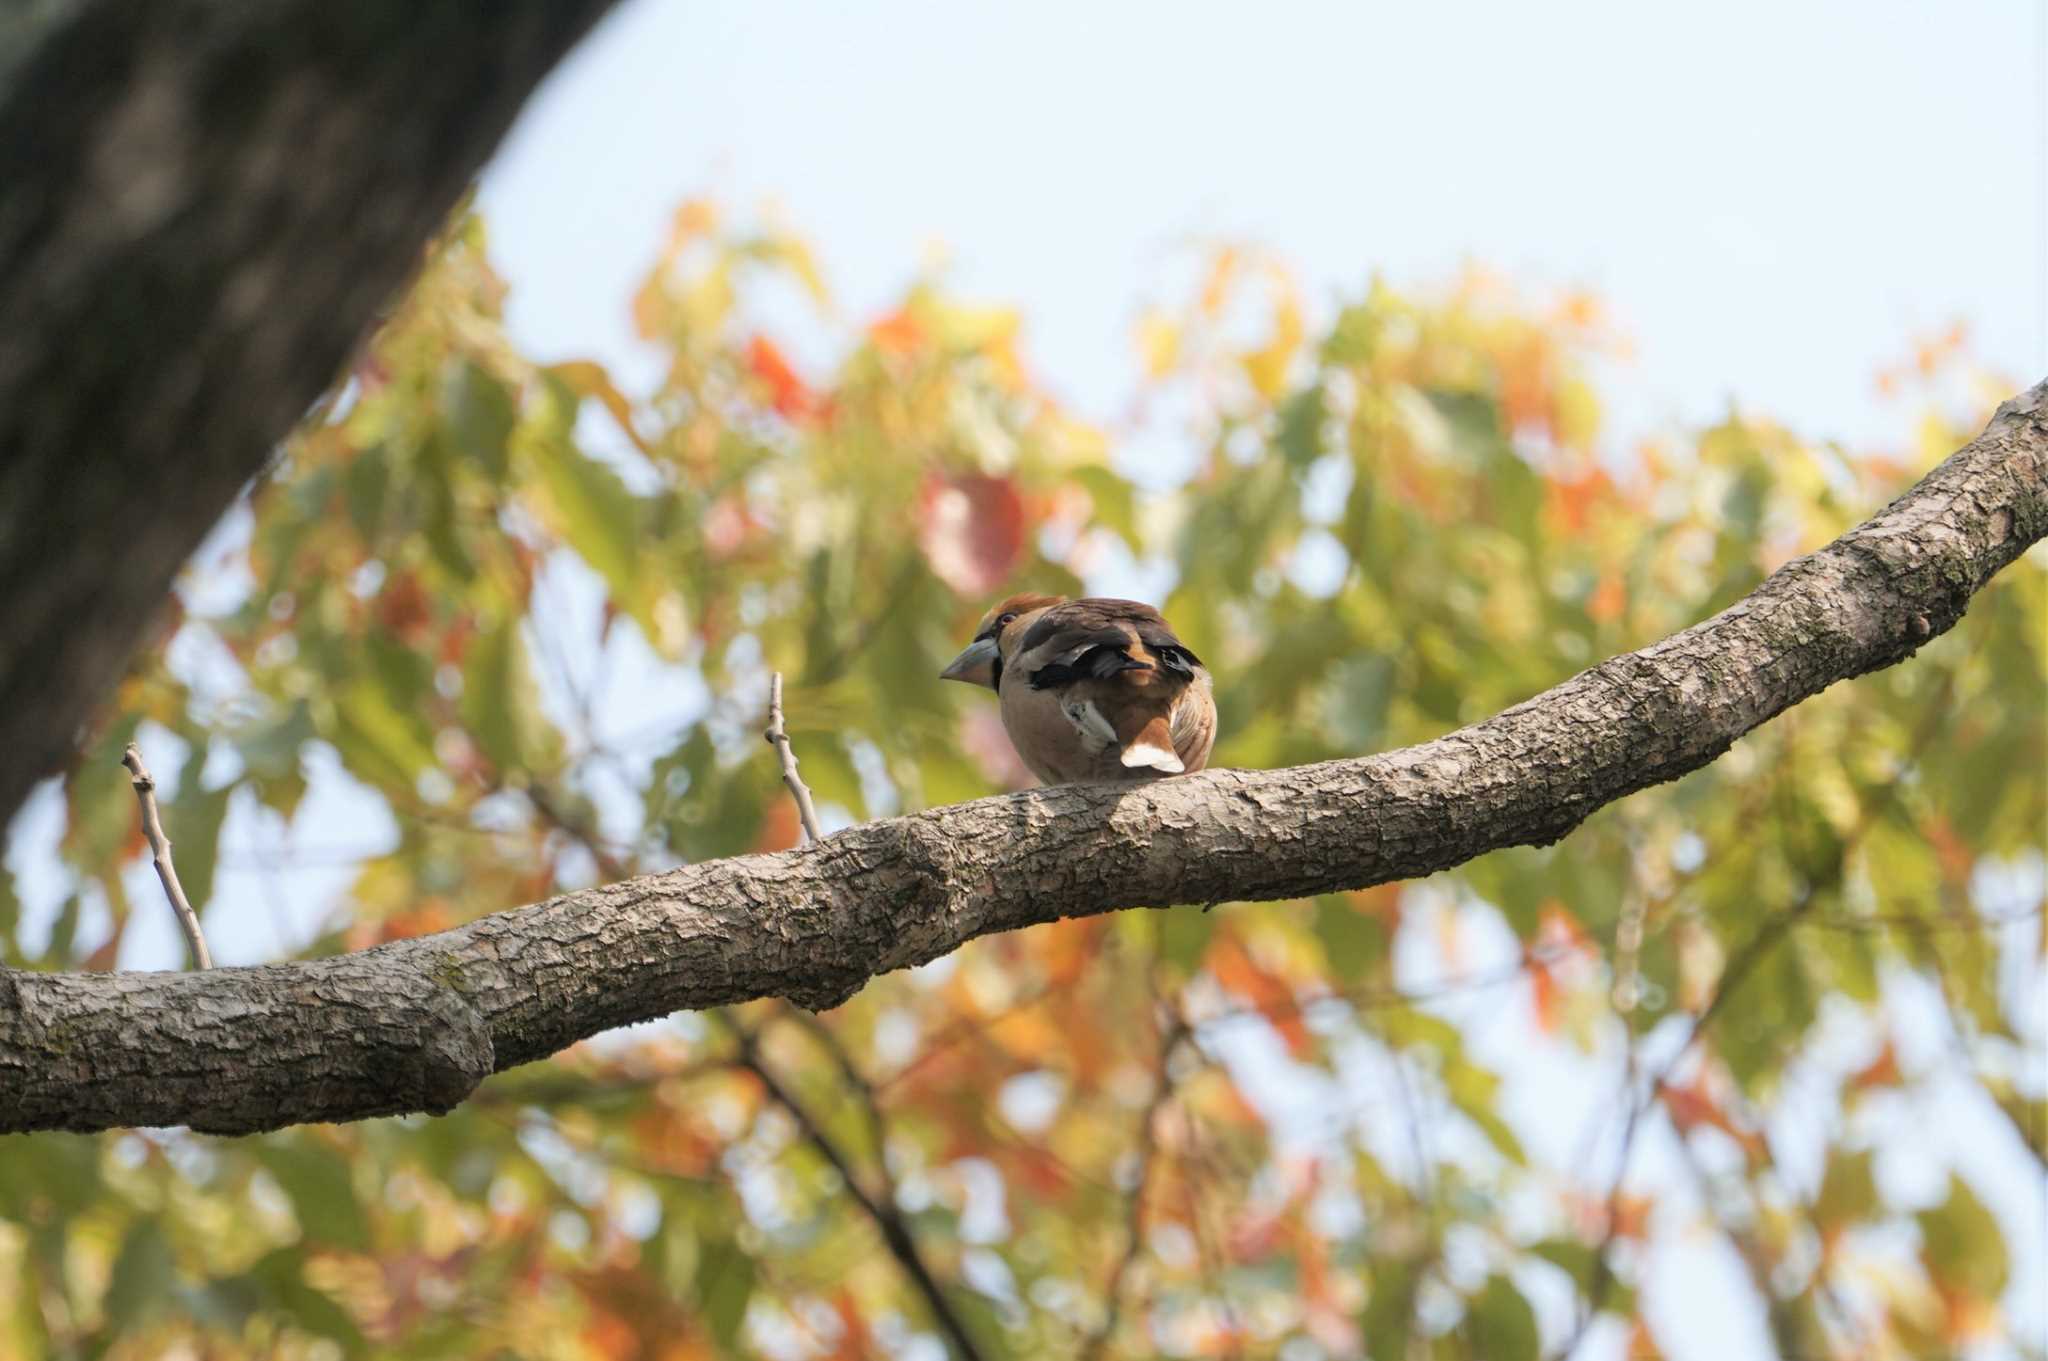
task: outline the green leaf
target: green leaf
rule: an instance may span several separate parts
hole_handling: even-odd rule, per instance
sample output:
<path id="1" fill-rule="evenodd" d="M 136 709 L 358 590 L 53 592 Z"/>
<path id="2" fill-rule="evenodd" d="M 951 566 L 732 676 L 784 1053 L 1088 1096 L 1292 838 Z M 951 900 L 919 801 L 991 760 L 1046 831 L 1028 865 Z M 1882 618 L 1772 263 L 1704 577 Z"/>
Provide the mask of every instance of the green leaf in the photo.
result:
<path id="1" fill-rule="evenodd" d="M 1197 906 L 1189 905 L 1166 909 L 1158 914 L 1158 948 L 1161 959 L 1177 966 L 1185 976 L 1192 976 L 1199 966 L 1212 936 L 1215 923 L 1214 914 Z"/>
<path id="2" fill-rule="evenodd" d="M 109 1323 L 119 1331 L 138 1325 L 162 1310 L 178 1280 L 171 1251 L 156 1217 L 139 1218 L 131 1227 L 114 1263 L 103 1305 Z"/>
<path id="3" fill-rule="evenodd" d="M 1531 1254 L 1557 1266 L 1570 1276 L 1579 1294 L 1584 1297 L 1592 1290 L 1597 1270 L 1597 1254 L 1592 1246 L 1575 1239 L 1553 1238 L 1534 1243 L 1529 1250 Z M 1633 1289 L 1611 1273 L 1603 1293 L 1602 1309 L 1624 1317 L 1632 1316 L 1635 1308 Z"/>
<path id="4" fill-rule="evenodd" d="M 697 1276 L 697 1296 L 707 1321 L 723 1352 L 735 1356 L 744 1355 L 739 1340 L 747 1305 L 753 1291 L 757 1272 L 754 1260 L 730 1241 L 706 1241 L 701 1244 Z"/>
<path id="5" fill-rule="evenodd" d="M 1832 1150 L 1813 1209 L 1814 1218 L 1824 1228 L 1835 1228 L 1878 1217 L 1885 1209 L 1873 1177 L 1873 1153 L 1869 1150 L 1852 1151 L 1837 1148 Z"/>
<path id="6" fill-rule="evenodd" d="M 273 1251 L 258 1261 L 244 1277 L 256 1287 L 260 1301 L 282 1308 L 296 1326 L 340 1344 L 350 1355 L 362 1352 L 367 1342 L 351 1316 L 333 1298 L 305 1283 L 301 1255 L 296 1249 L 284 1248 Z"/>
<path id="7" fill-rule="evenodd" d="M 1324 895 L 1316 899 L 1314 930 L 1323 947 L 1334 979 L 1341 984 L 1361 982 L 1375 975 L 1389 957 L 1390 934 L 1384 921 L 1378 916 L 1362 911 L 1341 895 Z"/>
<path id="8" fill-rule="evenodd" d="M 161 810 L 167 836 L 172 842 L 178 878 L 195 912 L 203 915 L 212 897 L 220 833 L 235 786 L 231 784 L 209 791 L 198 788 L 202 749 L 195 747 L 193 760 L 188 761 L 177 800 Z"/>
<path id="9" fill-rule="evenodd" d="M 1963 1289 L 1979 1300 L 1994 1300 L 2002 1293 L 2010 1272 L 2004 1236 L 1997 1222 L 1964 1180 L 1951 1172 L 1947 1201 L 1916 1216 L 1922 1234 L 1922 1256 L 1930 1275 L 1950 1288 Z"/>
<path id="10" fill-rule="evenodd" d="M 1095 521 L 1116 533 L 1133 551 L 1143 551 L 1137 522 L 1135 488 L 1112 469 L 1097 465 L 1085 465 L 1069 471 L 1068 476 L 1087 491 L 1092 502 Z"/>
<path id="11" fill-rule="evenodd" d="M 1326 416 L 1326 394 L 1322 383 L 1317 383 L 1292 396 L 1282 407 L 1275 444 L 1288 463 L 1298 470 L 1303 469 L 1321 455 L 1323 427 Z"/>
<path id="12" fill-rule="evenodd" d="M 369 1251 L 371 1240 L 367 1221 L 356 1197 L 348 1164 L 341 1155 L 316 1148 L 299 1139 L 262 1140 L 255 1145 L 255 1156 L 292 1201 L 302 1230 L 309 1241 L 332 1244 L 352 1251 Z"/>
<path id="13" fill-rule="evenodd" d="M 1488 1279 L 1481 1292 L 1469 1301 L 1466 1324 L 1471 1340 L 1471 1355 L 1490 1361 L 1535 1361 L 1539 1347 L 1539 1336 L 1533 1309 L 1507 1277 L 1495 1275 Z"/>
<path id="14" fill-rule="evenodd" d="M 536 769 L 538 748 L 549 733 L 540 705 L 518 616 L 499 619 L 471 642 L 465 661 L 460 710 L 465 726 L 499 772 Z"/>
<path id="15" fill-rule="evenodd" d="M 1455 1107 L 1476 1125 L 1503 1156 L 1518 1165 L 1525 1162 L 1525 1153 L 1512 1129 L 1498 1112 L 1497 1098 L 1500 1080 L 1495 1074 L 1461 1057 L 1445 1064 L 1443 1078 L 1447 1091 Z"/>
<path id="16" fill-rule="evenodd" d="M 1369 1357 L 1399 1359 L 1408 1355 L 1408 1343 L 1413 1327 L 1414 1302 L 1421 1276 L 1420 1264 L 1412 1258 L 1375 1259 L 1372 1265 L 1370 1291 L 1361 1321 Z"/>
<path id="17" fill-rule="evenodd" d="M 504 479 L 509 467 L 507 443 L 518 414 L 511 391 L 471 359 L 458 360 L 449 370 L 444 387 L 443 399 L 455 450 L 480 464 L 493 478 Z"/>
<path id="18" fill-rule="evenodd" d="M 638 541 L 643 505 L 612 469 L 585 456 L 574 444 L 568 424 L 577 406 L 572 394 L 560 395 L 567 412 L 560 427 L 527 444 L 544 493 L 544 515 L 551 528 L 607 583 L 621 608 L 629 607 L 639 594 Z"/>
<path id="19" fill-rule="evenodd" d="M 338 725 L 334 740 L 345 761 L 368 782 L 411 792 L 420 774 L 435 764 L 430 737 L 418 712 L 399 708 L 387 688 L 377 680 L 366 676 L 348 686 L 336 700 L 335 709 Z"/>

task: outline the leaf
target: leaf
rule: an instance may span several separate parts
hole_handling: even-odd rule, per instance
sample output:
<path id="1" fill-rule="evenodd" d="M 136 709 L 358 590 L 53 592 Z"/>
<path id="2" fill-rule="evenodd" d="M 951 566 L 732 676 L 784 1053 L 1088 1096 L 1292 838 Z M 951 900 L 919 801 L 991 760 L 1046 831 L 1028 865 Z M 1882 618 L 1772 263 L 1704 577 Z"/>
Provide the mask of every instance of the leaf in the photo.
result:
<path id="1" fill-rule="evenodd" d="M 525 445 L 539 475 L 543 518 L 552 530 L 605 581 L 622 606 L 637 597 L 639 584 L 637 553 L 643 505 L 613 470 L 585 456 L 573 443 L 565 418 L 558 427 L 536 438 Z M 565 401 L 568 412 L 574 413 L 574 399 Z"/>
<path id="2" fill-rule="evenodd" d="M 177 875 L 195 912 L 203 916 L 212 897 L 221 828 L 236 786 L 232 783 L 210 792 L 197 787 L 202 764 L 197 747 L 193 759 L 188 761 L 177 800 L 161 810 L 167 836 L 172 842 Z"/>
<path id="3" fill-rule="evenodd" d="M 1916 1215 L 1922 1237 L 1921 1255 L 1931 1276 L 1951 1289 L 1962 1291 L 1979 1300 L 1995 1300 L 2003 1291 L 2010 1271 L 2004 1236 L 1998 1223 L 1963 1179 L 1952 1171 L 1947 1199 L 1940 1205 Z"/>
<path id="4" fill-rule="evenodd" d="M 367 1252 L 372 1244 L 367 1221 L 356 1198 L 348 1162 L 342 1155 L 312 1147 L 308 1140 L 287 1138 L 259 1140 L 254 1145 L 255 1157 L 281 1187 L 293 1205 L 302 1231 L 309 1242 L 332 1244 L 352 1251 Z"/>
<path id="5" fill-rule="evenodd" d="M 279 1248 L 259 1260 L 244 1277 L 256 1286 L 260 1300 L 283 1308 L 295 1325 L 338 1343 L 350 1354 L 360 1353 L 367 1342 L 353 1319 L 333 1298 L 305 1283 L 301 1254 L 293 1248 Z"/>
<path id="6" fill-rule="evenodd" d="M 449 428 L 456 451 L 479 464 L 494 478 L 504 479 L 509 469 L 508 441 L 517 418 L 516 404 L 508 388 L 473 360 L 463 358 L 449 368 L 442 399 L 448 413 Z"/>
<path id="7" fill-rule="evenodd" d="M 1094 520 L 1117 534 L 1134 552 L 1143 549 L 1137 522 L 1135 490 L 1131 483 L 1109 468 L 1098 465 L 1084 465 L 1073 469 L 1067 474 L 1085 489 L 1090 497 Z"/>
<path id="8" fill-rule="evenodd" d="M 1529 1250 L 1532 1254 L 1561 1268 L 1572 1280 L 1577 1291 L 1584 1298 L 1593 1287 L 1597 1266 L 1596 1252 L 1592 1246 L 1575 1239 L 1553 1238 L 1534 1243 Z M 1633 1316 L 1635 1308 L 1634 1289 L 1611 1274 L 1604 1289 L 1603 1310 L 1625 1317 Z"/>
<path id="9" fill-rule="evenodd" d="M 464 662 L 460 711 L 466 728 L 500 774 L 535 769 L 537 749 L 547 728 L 540 711 L 537 688 L 532 676 L 519 616 L 500 617 L 471 641 Z"/>
<path id="10" fill-rule="evenodd" d="M 754 1288 L 757 1270 L 754 1260 L 730 1241 L 708 1241 L 701 1244 L 696 1282 L 698 1300 L 712 1333 L 726 1354 L 736 1356 L 745 1355 L 738 1340 L 748 1303 Z"/>
<path id="11" fill-rule="evenodd" d="M 1851 1151 L 1838 1148 L 1832 1150 L 1813 1209 L 1814 1217 L 1823 1230 L 1838 1229 L 1853 1223 L 1879 1217 L 1885 1208 L 1873 1177 L 1873 1153 L 1869 1150 Z"/>
<path id="12" fill-rule="evenodd" d="M 637 430 L 632 403 L 616 385 L 603 367 L 594 361 L 572 360 L 553 365 L 547 371 L 548 375 L 581 396 L 597 400 L 612 418 L 614 423 L 642 455 L 653 457 L 653 449 Z"/>
<path id="13" fill-rule="evenodd" d="M 1408 1342 L 1412 1331 L 1415 1299 L 1421 1276 L 1420 1263 L 1408 1258 L 1375 1259 L 1372 1265 L 1370 1291 L 1361 1321 L 1369 1357 L 1398 1359 L 1408 1356 Z"/>
<path id="14" fill-rule="evenodd" d="M 1277 447 L 1288 463 L 1298 470 L 1304 469 L 1322 454 L 1323 426 L 1326 416 L 1326 392 L 1322 383 L 1315 383 L 1292 396 L 1281 409 L 1279 429 L 1275 441 Z"/>
<path id="15" fill-rule="evenodd" d="M 1196 906 L 1182 906 L 1165 910 L 1157 915 L 1158 931 L 1158 947 L 1160 958 L 1177 966 L 1186 977 L 1194 974 L 1207 950 L 1216 921 L 1213 911 L 1204 911 Z"/>
<path id="16" fill-rule="evenodd" d="M 1502 1155 L 1517 1165 L 1525 1162 L 1525 1154 L 1517 1136 L 1498 1112 L 1498 1091 L 1501 1081 L 1496 1075 L 1460 1056 L 1446 1063 L 1443 1074 L 1446 1089 L 1455 1107 L 1476 1125 Z"/>
<path id="17" fill-rule="evenodd" d="M 756 335 L 749 344 L 747 359 L 749 370 L 768 387 L 772 409 L 787 420 L 801 420 L 809 416 L 814 409 L 815 401 L 809 389 L 779 348 L 765 336 Z"/>
<path id="18" fill-rule="evenodd" d="M 365 675 L 346 688 L 335 700 L 337 727 L 333 740 L 345 761 L 370 783 L 412 791 L 420 774 L 435 764 L 430 736 L 418 711 L 398 707 L 388 689 L 376 679 Z"/>
<path id="19" fill-rule="evenodd" d="M 1334 980 L 1341 984 L 1356 983 L 1377 975 L 1388 957 L 1391 938 L 1386 922 L 1378 915 L 1363 911 L 1344 895 L 1330 894 L 1317 897 L 1314 922 L 1315 933 L 1322 943 Z"/>
<path id="20" fill-rule="evenodd" d="M 157 1218 L 144 1216 L 133 1223 L 114 1262 L 103 1305 L 108 1320 L 119 1332 L 140 1324 L 164 1309 L 178 1280 L 171 1251 Z"/>
<path id="21" fill-rule="evenodd" d="M 1008 478 L 972 474 L 957 476 L 929 475 L 920 491 L 917 515 L 919 545 L 931 570 L 957 594 L 976 601 L 991 594 L 1007 581 L 1023 556 L 1027 524 L 1023 500 Z"/>
<path id="22" fill-rule="evenodd" d="M 1272 337 L 1266 345 L 1245 355 L 1242 362 L 1247 376 L 1258 393 L 1268 400 L 1276 400 L 1285 389 L 1290 364 L 1300 347 L 1304 334 L 1304 322 L 1300 304 L 1291 286 L 1284 286 L 1275 306 Z"/>
<path id="23" fill-rule="evenodd" d="M 1471 1354 L 1489 1361 L 1535 1361 L 1539 1347 L 1539 1336 L 1533 1309 L 1508 1278 L 1496 1275 L 1489 1277 L 1480 1293 L 1469 1301 L 1466 1325 L 1471 1341 Z"/>

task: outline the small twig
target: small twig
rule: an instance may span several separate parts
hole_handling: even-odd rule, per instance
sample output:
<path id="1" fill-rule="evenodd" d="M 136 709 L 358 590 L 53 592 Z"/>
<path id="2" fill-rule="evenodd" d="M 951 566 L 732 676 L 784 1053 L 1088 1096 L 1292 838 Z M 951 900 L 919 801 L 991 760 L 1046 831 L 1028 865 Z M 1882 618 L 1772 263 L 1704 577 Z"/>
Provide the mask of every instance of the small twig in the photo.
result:
<path id="1" fill-rule="evenodd" d="M 777 749 L 784 782 L 794 798 L 803 828 L 810 842 L 815 844 L 823 840 L 810 791 L 801 779 L 790 742 L 785 730 L 782 699 L 783 685 L 781 673 L 777 671 L 771 675 L 768 724 L 763 734 L 764 740 Z"/>
<path id="2" fill-rule="evenodd" d="M 125 748 L 121 763 L 131 772 L 131 783 L 138 798 L 144 832 L 151 848 L 154 867 L 186 937 L 195 968 L 211 969 L 212 961 L 197 915 L 192 907 L 178 878 L 171 856 L 171 844 L 163 831 L 155 794 L 155 781 L 144 765 L 137 745 L 131 741 Z"/>
<path id="3" fill-rule="evenodd" d="M 804 1138 L 837 1174 L 845 1188 L 880 1233 L 884 1243 L 926 1305 L 959 1361 L 982 1361 L 982 1352 L 925 1260 L 908 1223 L 897 1204 L 874 1195 L 859 1178 L 846 1155 L 761 1057 L 755 1033 L 729 1010 L 724 1014 L 738 1041 L 737 1065 L 751 1072 L 770 1098 L 784 1109 L 796 1123 Z"/>
<path id="4" fill-rule="evenodd" d="M 1176 1007 L 1171 1026 L 1161 1038 L 1159 1068 L 1153 1091 L 1139 1121 L 1136 1178 L 1126 1204 L 1126 1236 L 1123 1250 L 1116 1261 L 1104 1287 L 1105 1313 L 1102 1323 L 1089 1338 L 1081 1355 L 1091 1361 L 1104 1355 L 1121 1321 L 1124 1285 L 1144 1248 L 1144 1221 L 1148 1211 L 1147 1195 L 1157 1151 L 1156 1124 L 1165 1105 L 1172 1096 L 1175 1087 L 1169 1071 L 1174 1052 L 1188 1033 Z"/>
<path id="5" fill-rule="evenodd" d="M 1900 786 L 1893 782 L 1877 798 L 1861 807 L 1857 820 L 1837 845 L 1832 861 L 1819 876 L 1808 883 L 1800 898 L 1761 925 L 1728 960 L 1708 1001 L 1692 1021 L 1681 1044 L 1655 1072 L 1638 1100 L 1628 1101 L 1614 1176 L 1607 1198 L 1606 1226 L 1595 1250 L 1592 1274 L 1586 1292 L 1586 1306 L 1556 1356 L 1562 1361 L 1571 1361 L 1615 1284 L 1612 1250 L 1619 1236 L 1621 1198 L 1634 1142 L 1649 1108 L 1663 1098 L 1681 1065 L 1706 1037 L 1707 1032 L 1736 993 L 1771 952 L 1795 926 L 1815 921 L 1811 910 L 1824 892 L 1840 884 L 1854 850 L 1898 796 Z M 1908 763 L 1916 763 L 1946 717 L 1953 677 L 1946 678 L 1908 744 Z M 1626 1055 L 1630 1087 L 1639 1074 L 1633 1044 Z"/>

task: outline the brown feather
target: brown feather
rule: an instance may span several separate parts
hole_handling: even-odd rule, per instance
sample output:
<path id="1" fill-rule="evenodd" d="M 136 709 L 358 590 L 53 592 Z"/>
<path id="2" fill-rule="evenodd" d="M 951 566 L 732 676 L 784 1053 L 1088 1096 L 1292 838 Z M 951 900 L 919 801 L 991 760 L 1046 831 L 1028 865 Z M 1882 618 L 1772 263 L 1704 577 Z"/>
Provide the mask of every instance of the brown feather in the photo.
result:
<path id="1" fill-rule="evenodd" d="M 1026 764 L 1045 782 L 1150 779 L 1169 772 L 1147 762 L 1125 767 L 1122 757 L 1144 747 L 1175 753 L 1184 771 L 1200 770 L 1207 762 L 1216 720 L 1207 671 L 1153 607 L 1131 600 L 1096 598 L 1067 601 L 1056 597 L 1021 595 L 1006 599 L 985 617 L 982 636 L 994 637 L 1001 657 L 997 685 L 1005 727 Z"/>

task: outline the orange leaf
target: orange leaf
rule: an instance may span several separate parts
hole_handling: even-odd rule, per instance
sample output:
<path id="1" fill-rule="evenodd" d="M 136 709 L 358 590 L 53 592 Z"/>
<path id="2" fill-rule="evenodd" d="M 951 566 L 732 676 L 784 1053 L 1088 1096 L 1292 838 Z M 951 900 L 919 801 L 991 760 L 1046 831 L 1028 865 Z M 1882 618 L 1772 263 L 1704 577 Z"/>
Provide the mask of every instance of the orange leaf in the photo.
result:
<path id="1" fill-rule="evenodd" d="M 757 335 L 749 342 L 748 361 L 750 370 L 768 386 L 773 408 L 787 420 L 802 420 L 811 413 L 815 405 L 812 393 L 776 345 L 766 337 Z"/>
<path id="2" fill-rule="evenodd" d="M 910 355 L 924 347 L 927 338 L 924 326 L 909 311 L 899 310 L 876 322 L 869 329 L 870 338 L 877 348 L 898 355 Z"/>

